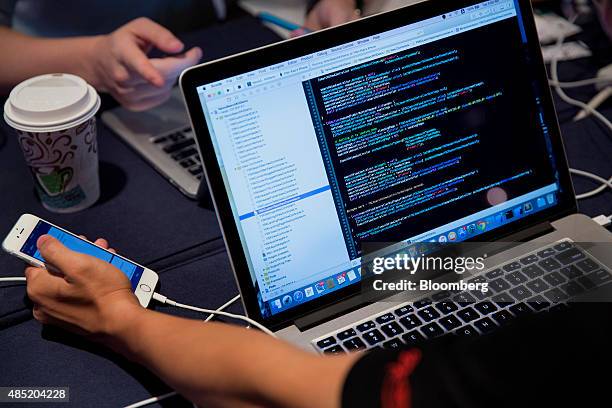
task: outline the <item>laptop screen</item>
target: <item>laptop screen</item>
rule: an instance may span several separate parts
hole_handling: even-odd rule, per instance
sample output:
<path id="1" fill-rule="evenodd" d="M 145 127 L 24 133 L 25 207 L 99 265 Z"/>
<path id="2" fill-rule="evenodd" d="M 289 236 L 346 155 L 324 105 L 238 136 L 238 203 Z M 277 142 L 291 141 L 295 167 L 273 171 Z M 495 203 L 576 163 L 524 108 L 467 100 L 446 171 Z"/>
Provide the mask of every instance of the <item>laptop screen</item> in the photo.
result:
<path id="1" fill-rule="evenodd" d="M 197 90 L 203 109 L 264 319 L 360 282 L 361 244 L 365 242 L 447 242 L 467 240 L 557 204 L 558 182 L 544 114 L 535 78 L 537 73 L 526 47 L 527 40 L 518 3 L 513 0 L 490 0 L 307 55 L 199 86 Z"/>

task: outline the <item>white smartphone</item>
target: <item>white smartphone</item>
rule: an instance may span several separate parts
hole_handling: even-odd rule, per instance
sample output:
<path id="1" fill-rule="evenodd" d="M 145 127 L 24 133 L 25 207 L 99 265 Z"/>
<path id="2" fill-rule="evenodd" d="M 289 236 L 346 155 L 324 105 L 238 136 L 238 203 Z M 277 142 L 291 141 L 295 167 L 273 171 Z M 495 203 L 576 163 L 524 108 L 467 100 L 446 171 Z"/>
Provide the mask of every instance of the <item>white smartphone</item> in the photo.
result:
<path id="1" fill-rule="evenodd" d="M 53 224 L 31 214 L 23 214 L 19 219 L 2 243 L 2 248 L 9 253 L 36 267 L 45 267 L 44 260 L 37 248 L 36 243 L 39 237 L 46 234 L 53 236 L 71 250 L 96 257 L 115 266 L 129 278 L 134 292 L 142 306 L 147 307 L 158 281 L 158 275 L 153 271 L 123 257 L 108 251 Z"/>

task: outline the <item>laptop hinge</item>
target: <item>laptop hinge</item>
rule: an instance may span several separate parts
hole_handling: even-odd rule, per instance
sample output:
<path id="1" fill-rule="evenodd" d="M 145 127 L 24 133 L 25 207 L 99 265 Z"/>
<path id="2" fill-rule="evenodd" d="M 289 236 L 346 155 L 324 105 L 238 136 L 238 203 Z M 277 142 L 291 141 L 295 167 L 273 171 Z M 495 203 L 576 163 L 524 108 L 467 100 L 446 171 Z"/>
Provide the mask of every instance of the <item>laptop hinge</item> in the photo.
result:
<path id="1" fill-rule="evenodd" d="M 337 317 L 355 310 L 373 302 L 364 302 L 363 297 L 358 294 L 347 299 L 342 300 L 330 306 L 315 311 L 294 320 L 294 324 L 300 331 L 304 331 L 328 321 L 332 320 Z M 522 242 L 526 242 L 547 234 L 555 230 L 550 222 L 544 222 L 505 237 L 500 241 L 509 243 L 508 247 L 500 247 L 496 244 L 497 252 L 501 252 L 512 247 L 512 243 Z M 487 251 L 488 255 L 493 255 L 495 254 Z"/>
<path id="2" fill-rule="evenodd" d="M 495 242 L 485 243 L 469 250 L 464 255 L 469 254 L 472 256 L 481 256 L 484 254 L 489 257 L 498 254 L 515 247 L 522 243 L 530 241 L 554 231 L 554 228 L 550 222 L 544 222 L 509 235 L 506 236 Z"/>
<path id="3" fill-rule="evenodd" d="M 500 241 L 507 242 L 527 242 L 547 234 L 555 230 L 550 222 L 546 221 L 507 236 Z"/>
<path id="4" fill-rule="evenodd" d="M 295 326 L 301 331 L 304 331 L 340 316 L 352 312 L 370 303 L 368 302 L 364 302 L 363 297 L 359 295 L 356 295 L 340 301 L 332 305 L 318 310 L 296 319 L 294 322 Z"/>

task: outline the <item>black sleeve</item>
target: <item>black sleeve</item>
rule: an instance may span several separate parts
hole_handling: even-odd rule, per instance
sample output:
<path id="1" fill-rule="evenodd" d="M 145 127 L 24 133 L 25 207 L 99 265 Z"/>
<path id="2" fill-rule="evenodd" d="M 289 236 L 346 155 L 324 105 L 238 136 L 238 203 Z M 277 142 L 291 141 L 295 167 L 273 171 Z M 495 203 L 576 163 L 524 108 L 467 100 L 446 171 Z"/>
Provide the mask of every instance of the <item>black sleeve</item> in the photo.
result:
<path id="1" fill-rule="evenodd" d="M 342 399 L 344 407 L 366 406 L 370 407 L 397 408 L 404 406 L 415 408 L 455 407 L 460 408 L 523 407 L 597 407 L 608 399 L 609 376 L 608 371 L 612 365 L 612 308 L 610 304 L 578 304 L 563 312 L 547 312 L 516 322 L 485 336 L 470 338 L 448 336 L 418 345 L 411 351 L 374 351 L 361 358 L 354 366 L 346 379 Z M 418 363 L 398 382 L 397 374 L 406 353 L 418 353 Z"/>
<path id="2" fill-rule="evenodd" d="M 0 26 L 12 26 L 12 18 L 14 10 L 17 0 L 0 0 Z"/>

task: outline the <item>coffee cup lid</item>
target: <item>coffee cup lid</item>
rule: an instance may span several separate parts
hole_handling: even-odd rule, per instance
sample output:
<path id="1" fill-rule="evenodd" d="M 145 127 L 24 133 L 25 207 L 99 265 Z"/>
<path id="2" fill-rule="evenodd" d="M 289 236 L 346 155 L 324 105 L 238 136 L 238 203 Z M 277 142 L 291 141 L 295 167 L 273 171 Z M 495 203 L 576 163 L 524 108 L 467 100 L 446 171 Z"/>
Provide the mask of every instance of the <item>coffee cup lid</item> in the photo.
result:
<path id="1" fill-rule="evenodd" d="M 100 98 L 94 88 L 81 78 L 72 74 L 56 73 L 33 77 L 17 85 L 11 92 L 4 106 L 4 117 L 7 123 L 13 127 L 20 130 L 36 132 L 55 131 L 72 127 L 89 119 L 96 113 L 100 105 Z"/>

